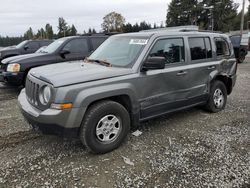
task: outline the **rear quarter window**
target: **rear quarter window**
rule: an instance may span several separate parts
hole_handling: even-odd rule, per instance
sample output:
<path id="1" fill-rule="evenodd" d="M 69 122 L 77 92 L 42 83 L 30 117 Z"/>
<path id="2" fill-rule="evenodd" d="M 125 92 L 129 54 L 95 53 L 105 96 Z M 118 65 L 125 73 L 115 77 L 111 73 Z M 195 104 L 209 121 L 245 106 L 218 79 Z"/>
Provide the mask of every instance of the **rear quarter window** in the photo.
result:
<path id="1" fill-rule="evenodd" d="M 218 37 L 214 38 L 214 39 L 216 47 L 216 53 L 217 57 L 221 57 L 228 56 L 230 55 L 230 51 L 229 44 L 225 39 L 220 37 Z"/>

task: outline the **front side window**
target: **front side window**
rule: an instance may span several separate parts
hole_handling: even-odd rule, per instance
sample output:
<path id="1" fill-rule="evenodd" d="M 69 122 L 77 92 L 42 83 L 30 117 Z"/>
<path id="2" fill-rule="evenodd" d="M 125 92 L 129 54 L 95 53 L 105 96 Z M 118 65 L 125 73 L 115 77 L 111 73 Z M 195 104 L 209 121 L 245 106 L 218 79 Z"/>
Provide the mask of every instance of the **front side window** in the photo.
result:
<path id="1" fill-rule="evenodd" d="M 15 47 L 18 48 L 22 48 L 26 45 L 28 41 L 24 41 L 20 43 Z"/>
<path id="2" fill-rule="evenodd" d="M 89 51 L 88 46 L 88 44 L 87 39 L 76 39 L 72 40 L 65 45 L 63 49 L 64 50 L 66 50 L 70 52 L 71 53 L 82 53 L 87 52 Z"/>
<path id="3" fill-rule="evenodd" d="M 127 67 L 129 67 L 133 65 L 137 59 L 140 53 L 147 43 L 148 42 L 148 38 L 144 37 L 132 36 L 113 36 L 108 39 L 98 48 L 91 55 L 88 59 L 92 59 L 105 61 L 109 62 L 112 66 Z"/>
<path id="4" fill-rule="evenodd" d="M 55 41 L 49 45 L 44 49 L 43 50 L 44 53 L 53 53 L 57 51 L 64 43 L 67 39 L 68 38 L 63 38 L 59 39 Z"/>
<path id="5" fill-rule="evenodd" d="M 229 46 L 227 42 L 227 41 L 222 38 L 215 38 L 216 50 L 217 57 L 218 56 L 229 56 L 230 54 Z"/>
<path id="6" fill-rule="evenodd" d="M 156 43 L 150 52 L 149 57 L 164 57 L 166 62 L 166 64 L 176 63 L 185 61 L 184 44 L 183 39 L 181 38 L 177 38 L 173 39 L 165 39 L 157 41 Z"/>

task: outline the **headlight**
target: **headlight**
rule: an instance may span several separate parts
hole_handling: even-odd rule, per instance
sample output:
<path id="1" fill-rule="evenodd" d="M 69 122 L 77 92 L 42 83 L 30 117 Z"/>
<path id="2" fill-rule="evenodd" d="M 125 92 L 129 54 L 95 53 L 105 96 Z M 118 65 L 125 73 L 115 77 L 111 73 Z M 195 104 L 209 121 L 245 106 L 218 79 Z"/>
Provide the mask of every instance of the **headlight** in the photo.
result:
<path id="1" fill-rule="evenodd" d="M 41 93 L 39 95 L 40 102 L 45 105 L 48 104 L 49 100 L 50 102 L 51 96 L 51 88 L 48 86 L 44 86 L 46 87 L 42 88 Z"/>
<path id="2" fill-rule="evenodd" d="M 9 64 L 7 67 L 7 72 L 19 72 L 20 70 L 20 64 L 15 64 L 17 63 L 13 64 Z"/>

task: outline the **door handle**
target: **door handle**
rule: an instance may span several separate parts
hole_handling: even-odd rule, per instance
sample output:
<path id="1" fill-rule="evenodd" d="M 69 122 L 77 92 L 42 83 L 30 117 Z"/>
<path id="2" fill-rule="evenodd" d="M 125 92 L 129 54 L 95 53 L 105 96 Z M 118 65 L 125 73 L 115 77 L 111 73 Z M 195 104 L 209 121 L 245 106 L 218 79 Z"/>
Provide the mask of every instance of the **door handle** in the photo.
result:
<path id="1" fill-rule="evenodd" d="M 214 66 L 210 66 L 206 69 L 211 70 L 217 68 Z"/>
<path id="2" fill-rule="evenodd" d="M 187 72 L 185 71 L 181 71 L 177 73 L 177 76 L 182 76 L 187 74 Z"/>

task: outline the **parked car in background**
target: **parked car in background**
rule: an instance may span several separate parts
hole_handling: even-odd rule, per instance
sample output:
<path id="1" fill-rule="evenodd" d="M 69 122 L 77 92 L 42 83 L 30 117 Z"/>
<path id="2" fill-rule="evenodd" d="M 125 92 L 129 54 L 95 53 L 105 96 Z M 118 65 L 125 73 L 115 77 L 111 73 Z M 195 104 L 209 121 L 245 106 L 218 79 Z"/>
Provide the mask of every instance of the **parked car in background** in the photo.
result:
<path id="1" fill-rule="evenodd" d="M 248 52 L 248 35 L 245 37 L 239 34 L 235 35 L 230 36 L 230 40 L 231 39 L 234 50 L 235 56 L 237 60 L 238 63 L 243 63 Z"/>
<path id="2" fill-rule="evenodd" d="M 30 69 L 36 67 L 51 64 L 63 62 L 68 61 L 79 60 L 83 60 L 87 56 L 105 41 L 109 36 L 107 35 L 95 35 L 91 36 L 75 36 L 62 38 L 55 41 L 44 49 L 43 49 L 38 53 L 17 56 L 4 59 L 0 65 L 0 81 L 5 82 L 16 85 L 24 85 L 26 77 Z"/>
<path id="3" fill-rule="evenodd" d="M 65 137 L 74 135 L 79 137 L 87 149 L 95 153 L 105 153 L 111 151 L 120 146 L 129 132 L 131 126 L 136 126 L 139 122 L 168 113 L 199 105 L 203 105 L 209 112 L 218 112 L 224 109 L 227 101 L 227 96 L 231 93 L 236 81 L 237 64 L 235 59 L 231 42 L 228 36 L 223 34 L 196 32 L 183 32 L 154 31 L 150 32 L 122 34 L 111 37 L 107 40 L 83 62 L 69 62 L 35 68 L 29 72 L 26 83 L 26 88 L 22 90 L 18 99 L 23 115 L 34 128 L 38 128 L 45 133 L 63 134 Z"/>
<path id="4" fill-rule="evenodd" d="M 43 46 L 47 46 L 53 42 L 53 40 L 25 40 L 16 46 L 12 46 L 4 48 L 0 50 L 0 62 L 4 59 L 6 58 L 15 56 L 24 54 L 28 54 L 36 52 L 37 50 Z"/>

